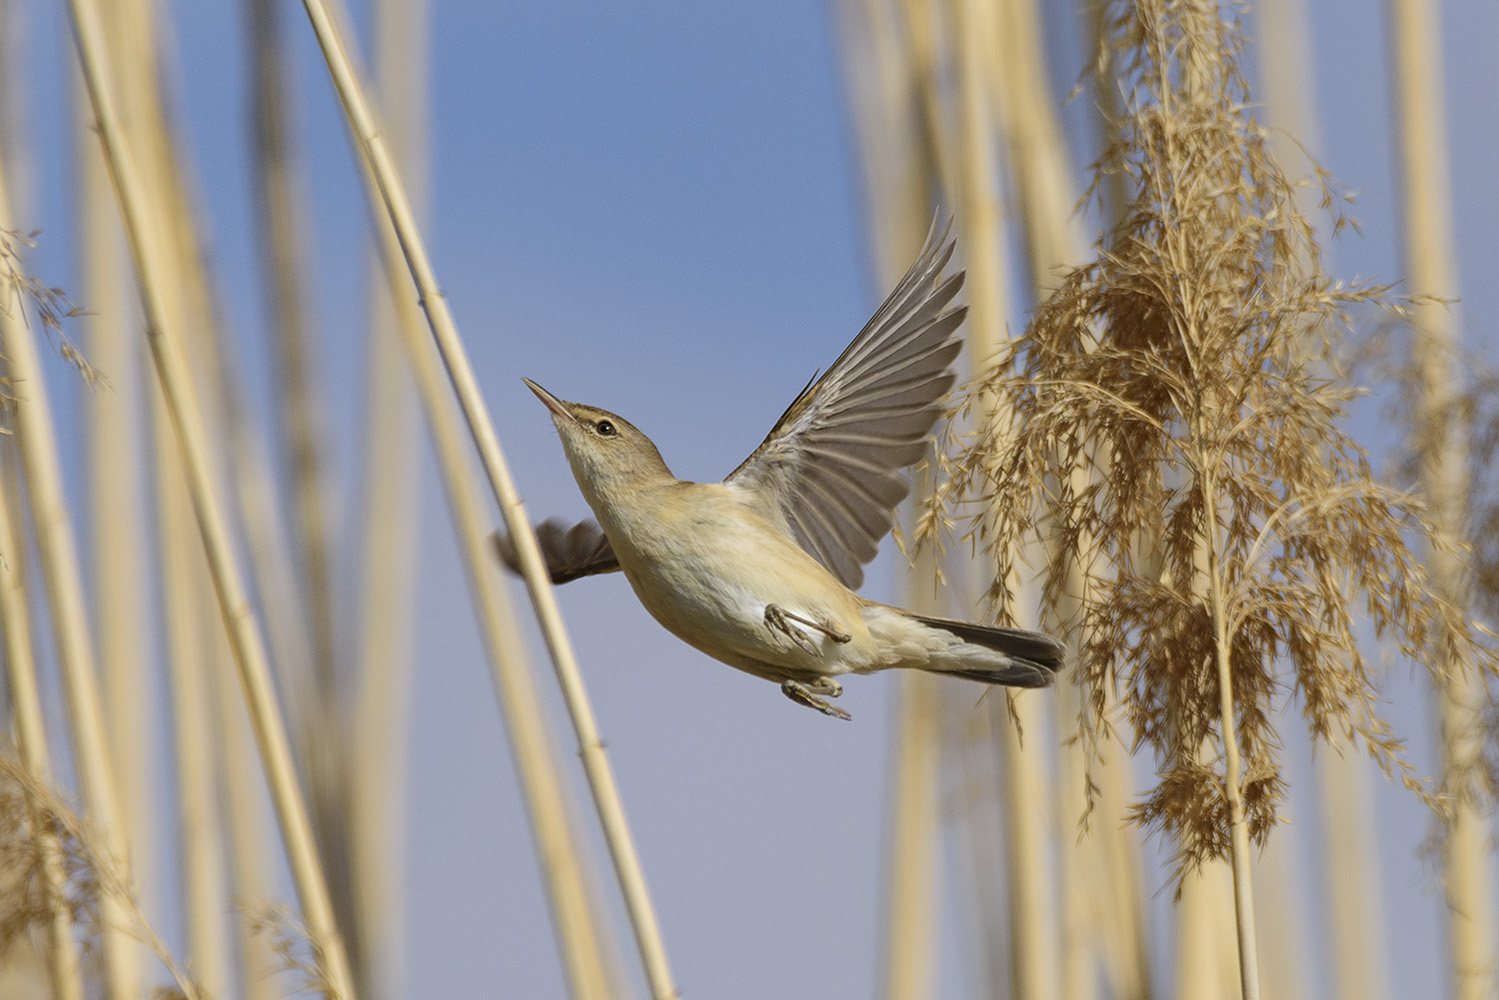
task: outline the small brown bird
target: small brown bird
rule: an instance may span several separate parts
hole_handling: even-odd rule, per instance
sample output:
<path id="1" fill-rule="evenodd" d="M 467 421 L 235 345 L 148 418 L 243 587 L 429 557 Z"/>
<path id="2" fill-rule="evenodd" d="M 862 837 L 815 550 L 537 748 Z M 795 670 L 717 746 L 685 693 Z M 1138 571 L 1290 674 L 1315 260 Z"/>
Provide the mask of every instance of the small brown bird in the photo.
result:
<path id="1" fill-rule="evenodd" d="M 900 472 L 924 454 L 945 393 L 951 388 L 965 307 L 947 308 L 962 286 L 963 272 L 941 277 L 955 245 L 934 227 L 922 254 L 862 331 L 827 372 L 802 391 L 758 448 L 720 484 L 687 483 L 674 477 L 649 438 L 623 418 L 595 407 L 563 401 L 530 380 L 524 381 L 549 409 L 576 479 L 603 530 L 587 521 L 566 531 L 548 520 L 537 531 L 554 583 L 621 569 L 643 605 L 667 630 L 711 657 L 776 683 L 793 701 L 846 720 L 849 714 L 821 698 L 841 695 L 840 675 L 898 668 L 920 669 L 1001 685 L 1035 688 L 1049 684 L 1062 661 L 1062 645 L 1045 634 L 921 615 L 862 598 L 854 592 L 909 487 Z M 496 535 L 501 555 L 515 569 L 508 538 Z"/>

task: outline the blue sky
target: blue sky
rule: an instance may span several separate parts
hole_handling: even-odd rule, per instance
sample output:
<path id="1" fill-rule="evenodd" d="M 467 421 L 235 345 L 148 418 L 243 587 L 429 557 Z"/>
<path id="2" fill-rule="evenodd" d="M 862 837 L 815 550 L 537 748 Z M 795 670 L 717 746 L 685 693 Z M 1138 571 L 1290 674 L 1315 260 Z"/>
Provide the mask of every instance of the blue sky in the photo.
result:
<path id="1" fill-rule="evenodd" d="M 856 333 L 884 292 L 871 281 L 855 155 L 830 11 L 821 4 L 499 4 L 435 0 L 433 14 L 431 253 L 530 511 L 536 516 L 585 514 L 546 413 L 519 381 L 527 375 L 560 395 L 620 412 L 652 436 L 679 477 L 711 481 L 727 473 L 755 446 L 792 395 Z M 892 685 L 888 676 L 853 680 L 841 702 L 855 717 L 846 726 L 792 706 L 773 687 L 701 656 L 656 627 L 617 576 L 572 583 L 560 595 L 638 842 L 680 987 L 687 998 L 874 996 L 877 982 L 882 850 Z M 524 817 L 437 486 L 426 470 L 410 774 L 407 996 L 561 996 L 562 983 Z M 269 366 L 250 215 L 241 12 L 234 5 L 175 3 L 183 126 L 193 145 L 227 316 L 250 384 L 263 387 Z M 301 117 L 313 199 L 315 321 L 339 468 L 357 469 L 365 210 L 333 99 L 298 4 L 283 5 L 299 44 Z M 1333 265 L 1341 277 L 1399 278 L 1382 21 L 1366 1 L 1311 1 L 1323 163 L 1356 191 L 1364 235 L 1338 244 Z M 1499 8 L 1485 0 L 1445 3 L 1445 60 L 1465 330 L 1473 347 L 1486 345 L 1496 312 L 1496 189 Z M 66 36 L 54 8 L 25 10 L 42 71 L 31 77 L 34 216 L 44 235 L 36 260 L 49 283 L 71 283 L 73 228 L 68 212 Z M 1400 791 L 1379 791 L 1390 940 L 1400 942 L 1391 995 L 1420 996 L 1441 971 L 1433 881 L 1416 852 L 1425 820 Z M 1287 736 L 1295 786 L 1286 834 L 1309 897 L 1316 897 L 1315 789 L 1292 711 Z M 960 893 L 949 890 L 941 996 L 972 995 L 978 981 Z M 1391 710 L 1419 762 L 1429 760 L 1425 697 L 1399 667 Z M 864 592 L 890 600 L 895 560 L 888 544 Z M 1078 52 L 1053 52 L 1053 74 L 1065 87 L 1081 65 Z M 61 367 L 53 371 L 63 403 L 77 394 Z M 633 971 L 633 952 L 619 922 L 622 960 Z M 1170 893 L 1151 902 L 1161 920 Z"/>

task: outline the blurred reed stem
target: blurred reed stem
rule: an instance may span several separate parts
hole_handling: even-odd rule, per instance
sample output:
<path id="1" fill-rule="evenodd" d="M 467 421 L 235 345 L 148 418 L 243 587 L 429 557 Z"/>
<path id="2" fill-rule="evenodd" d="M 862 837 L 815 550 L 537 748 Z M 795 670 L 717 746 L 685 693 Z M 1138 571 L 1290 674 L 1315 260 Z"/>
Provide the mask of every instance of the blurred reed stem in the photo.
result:
<path id="1" fill-rule="evenodd" d="M 18 290 L 6 289 L 14 298 L 15 316 L 1 309 L 7 318 L 0 326 L 0 354 L 6 358 L 9 378 L 18 394 L 12 424 L 21 459 L 52 627 L 68 717 L 67 729 L 82 796 L 108 859 L 128 873 L 128 851 L 102 713 L 91 627 L 85 608 L 81 573 L 71 514 L 65 497 L 53 413 L 35 339 L 35 325 L 20 321 L 24 301 Z M 126 1000 L 137 992 L 138 966 L 120 900 L 105 892 L 99 900 L 100 935 L 105 969 L 105 995 L 112 1000 Z M 0 229 L 8 243 L 15 228 L 0 174 Z"/>
<path id="2" fill-rule="evenodd" d="M 567 799 L 567 780 L 558 758 L 546 708 L 536 689 L 508 592 L 498 578 L 482 491 L 464 443 L 465 431 L 430 339 L 423 332 L 417 306 L 402 275 L 404 263 L 395 231 L 387 218 L 374 217 L 378 249 L 389 291 L 398 304 L 396 329 L 426 417 L 501 712 L 511 759 L 516 767 L 569 993 L 576 1000 L 604 1000 L 622 995 L 613 943 L 606 930 L 603 905 L 588 867 L 584 838 Z M 367 170 L 362 174 L 372 193 L 374 184 Z"/>
<path id="3" fill-rule="evenodd" d="M 274 975 L 284 966 L 272 936 L 259 928 L 257 907 L 273 897 L 273 859 L 264 783 L 254 764 L 254 745 L 243 702 L 226 671 L 211 671 L 207 678 L 213 722 L 218 736 L 219 785 L 223 790 L 228 857 L 235 901 L 235 934 L 238 960 L 237 994 L 245 1000 L 280 1000 L 282 994 Z"/>
<path id="4" fill-rule="evenodd" d="M 275 349 L 274 411 L 278 420 L 280 455 L 292 498 L 292 519 L 296 532 L 297 579 L 311 627 L 315 700 L 310 706 L 310 738 L 325 740 L 316 753 L 336 757 L 342 749 L 339 729 L 326 726 L 338 706 L 334 617 L 334 592 L 331 565 L 334 544 L 328 452 L 323 429 L 327 424 L 322 387 L 308 335 L 306 297 L 303 285 L 314 274 L 305 224 L 310 209 L 302 168 L 288 127 L 291 116 L 288 101 L 297 89 L 287 84 L 292 67 L 276 0 L 246 0 L 251 40 L 253 144 L 257 229 L 266 280 L 265 293 Z M 320 809 L 337 807 L 340 767 L 331 763 L 324 771 L 313 770 L 315 780 L 332 780 L 334 788 L 316 790 Z"/>
<path id="5" fill-rule="evenodd" d="M 1458 550 L 1465 540 L 1469 483 L 1464 422 L 1459 415 L 1463 370 L 1456 306 L 1458 283 L 1440 53 L 1440 3 L 1388 0 L 1390 55 L 1396 88 L 1397 160 L 1401 188 L 1406 268 L 1412 293 L 1444 300 L 1416 302 L 1411 313 L 1411 357 L 1419 393 L 1415 435 L 1421 488 L 1436 534 L 1426 558 L 1432 589 L 1442 598 L 1465 611 L 1471 605 L 1468 571 Z M 1482 676 L 1472 663 L 1450 653 L 1436 668 L 1442 747 L 1442 787 L 1450 807 L 1442 844 L 1451 983 L 1455 1000 L 1492 997 L 1499 974 L 1499 928 L 1496 924 L 1490 842 L 1494 831 L 1477 799 L 1485 710 L 1491 706 Z"/>
<path id="6" fill-rule="evenodd" d="M 407 795 L 411 677 L 411 623 L 421 564 L 417 538 L 421 522 L 420 418 L 402 350 L 402 328 L 422 338 L 420 309 L 400 271 L 399 247 L 394 248 L 392 272 L 381 266 L 381 252 L 370 253 L 367 306 L 369 330 L 365 394 L 361 548 L 362 561 L 357 669 L 349 676 L 354 686 L 352 752 L 349 756 L 349 820 L 356 966 L 367 995 L 393 996 L 394 984 L 402 980 L 405 948 L 404 823 L 398 819 Z M 425 220 L 428 197 L 428 42 L 430 10 L 426 0 L 380 0 L 375 6 L 375 74 L 392 150 L 413 199 L 415 216 Z M 377 220 L 383 239 L 389 228 Z"/>
<path id="7" fill-rule="evenodd" d="M 92 123 L 81 81 L 73 74 L 73 171 L 77 182 L 76 217 L 81 299 L 88 312 L 78 318 L 91 363 L 108 379 L 108 389 L 85 394 L 87 416 L 89 548 L 105 719 L 126 837 L 131 849 L 131 877 L 146 906 L 162 902 L 157 875 L 158 824 L 165 812 L 156 799 L 150 746 L 159 712 L 152 696 L 159 690 L 146 656 L 151 609 L 145 598 L 151 587 L 145 512 L 140 346 L 128 323 L 137 316 L 132 308 L 129 269 L 106 168 L 90 127 Z M 143 41 L 146 0 L 119 0 L 108 12 L 109 39 L 119 66 L 155 66 L 154 53 Z M 132 99 L 153 82 L 149 71 L 114 83 Z"/>
<path id="8" fill-rule="evenodd" d="M 148 342 L 180 446 L 194 508 L 222 614 L 251 713 L 308 930 L 329 994 L 349 1000 L 354 996 L 347 959 L 334 922 L 326 879 L 319 863 L 305 803 L 297 783 L 284 725 L 276 704 L 263 645 L 221 509 L 213 489 L 202 410 L 182 352 L 183 339 L 168 308 L 162 269 L 168 265 L 147 190 L 120 126 L 112 97 L 98 13 L 90 0 L 71 0 L 70 7 L 80 59 L 137 270 L 147 322 Z"/>
<path id="9" fill-rule="evenodd" d="M 851 0 L 843 5 L 840 20 L 847 87 L 858 131 L 865 192 L 865 217 L 875 286 L 885 288 L 899 278 L 931 222 L 937 147 L 925 113 L 934 107 L 935 88 L 929 75 L 921 84 L 916 75 L 936 71 L 911 51 L 924 42 L 913 37 L 910 18 L 926 19 L 928 12 L 917 3 L 903 3 L 902 14 L 894 14 L 877 0 Z M 941 792 L 945 757 L 943 685 L 939 678 L 908 673 L 896 678 L 886 811 L 879 989 L 884 1000 L 927 1000 L 938 995 L 938 922 L 941 892 Z M 903 604 L 937 612 L 935 555 L 930 551 L 917 553 L 905 573 Z M 914 491 L 918 497 L 929 491 L 923 478 Z M 925 44 L 935 44 L 928 30 Z"/>
<path id="10" fill-rule="evenodd" d="M 459 334 L 436 281 L 406 193 L 329 7 L 320 0 L 303 1 L 356 140 L 362 160 L 367 164 L 405 256 L 442 361 L 451 382 L 492 491 L 505 518 L 575 732 L 584 767 L 653 998 L 667 1000 L 676 994 L 658 924 L 616 785 L 537 542 L 506 463 Z"/>
<path id="11" fill-rule="evenodd" d="M 159 393 L 153 393 L 153 422 L 156 432 L 158 534 L 160 541 L 161 595 L 166 657 L 169 669 L 178 825 L 177 875 L 187 946 L 187 958 L 196 978 L 210 994 L 219 995 L 228 984 L 225 927 L 227 893 L 223 884 L 221 838 L 214 765 L 216 754 L 211 735 L 214 731 L 204 693 L 205 669 L 218 663 L 205 647 L 200 544 L 193 535 L 191 505 L 182 483 L 183 472 L 172 438 L 170 418 Z"/>
<path id="12" fill-rule="evenodd" d="M 1338 1000 L 1382 1000 L 1388 993 L 1381 885 L 1377 862 L 1381 828 L 1371 807 L 1369 762 L 1361 758 L 1353 741 L 1342 741 L 1314 755 L 1318 792 L 1315 797 L 1321 824 L 1320 852 L 1321 893 L 1326 902 L 1332 946 L 1324 951 Z M 1316 109 L 1318 105 L 1310 20 L 1305 0 L 1260 0 L 1255 9 L 1259 36 L 1276 42 L 1254 46 L 1260 63 L 1261 91 L 1268 121 L 1273 128 L 1268 137 L 1277 159 L 1291 173 L 1295 164 L 1309 169 L 1306 152 L 1324 148 Z M 1292 193 L 1301 212 L 1324 235 L 1328 227 L 1313 184 L 1301 184 Z M 1288 994 L 1276 986 L 1280 964 L 1271 949 L 1273 939 L 1267 939 L 1267 989 L 1276 997 Z M 1261 917 L 1263 928 L 1277 909 L 1269 899 Z"/>
<path id="13" fill-rule="evenodd" d="M 20 573 L 22 541 L 14 529 L 23 523 L 11 507 L 8 489 L 0 483 L 0 641 L 3 652 L 16 748 L 22 767 L 39 782 L 52 782 L 52 770 L 31 635 L 29 599 Z M 28 821 L 42 880 L 43 903 L 48 913 L 45 953 L 55 1000 L 84 1000 L 79 951 L 74 940 L 72 915 L 64 894 L 65 876 L 60 848 L 39 804 L 28 795 Z M 0 344 L 8 344 L 26 333 L 11 328 L 24 325 L 20 301 L 2 278 L 0 290 L 6 301 L 0 308 Z M 0 160 L 0 238 L 8 239 L 12 225 L 4 162 Z M 6 462 L 8 448 L 0 449 L 0 465 L 11 465 Z M 0 371 L 6 371 L 4 350 L 0 350 Z M 24 399 L 15 402 L 17 407 L 29 405 Z"/>
<path id="14" fill-rule="evenodd" d="M 1050 734 L 1042 716 L 1042 703 L 1034 697 L 990 694 L 1001 771 L 1009 906 L 1011 988 L 1017 995 L 1042 1000 L 1057 998 L 1059 965 L 1055 892 L 1057 872 L 1047 845 L 1051 838 Z M 957 207 L 968 272 L 966 287 L 970 311 L 966 325 L 971 379 L 982 379 L 1001 344 L 1007 341 L 1006 318 L 1011 312 L 1014 294 L 1010 284 L 1006 224 L 993 151 L 998 139 L 985 81 L 987 57 L 982 7 L 973 0 L 956 0 L 952 31 L 958 98 L 957 127 L 951 140 L 956 188 L 949 188 Z M 1018 608 L 1032 608 L 1034 596 L 1026 582 L 1017 578 L 1007 582 L 1003 614 L 1015 614 Z M 991 419 L 993 399 L 981 397 L 974 416 L 981 423 Z M 1031 738 L 1028 746 L 1022 744 L 1021 729 Z"/>

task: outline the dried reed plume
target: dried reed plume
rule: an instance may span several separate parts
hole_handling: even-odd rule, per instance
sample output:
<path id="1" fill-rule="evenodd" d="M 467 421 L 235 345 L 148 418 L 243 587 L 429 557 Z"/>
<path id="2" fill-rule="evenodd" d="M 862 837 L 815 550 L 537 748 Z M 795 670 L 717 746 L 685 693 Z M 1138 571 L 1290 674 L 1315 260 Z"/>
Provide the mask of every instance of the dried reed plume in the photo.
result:
<path id="1" fill-rule="evenodd" d="M 1106 695 L 1115 692 L 1135 740 L 1155 753 L 1159 781 L 1132 813 L 1135 821 L 1168 834 L 1177 846 L 1179 876 L 1207 859 L 1229 856 L 1236 824 L 1262 844 L 1272 828 L 1284 788 L 1273 722 L 1277 700 L 1296 697 L 1314 739 L 1358 736 L 1383 768 L 1426 795 L 1379 710 L 1379 687 L 1357 639 L 1370 632 L 1419 665 L 1451 663 L 1493 674 L 1496 660 L 1484 632 L 1459 610 L 1432 595 L 1410 539 L 1431 539 L 1423 514 L 1409 497 L 1375 480 L 1363 450 L 1339 427 L 1351 396 L 1328 357 L 1355 306 L 1405 312 L 1385 286 L 1343 284 L 1323 273 L 1314 236 L 1251 111 L 1239 64 L 1242 36 L 1211 3 L 1140 0 L 1113 6 L 1103 53 L 1118 56 L 1127 109 L 1115 142 L 1096 165 L 1095 186 L 1122 172 L 1135 194 L 1119 224 L 1101 240 L 1094 262 L 1071 272 L 968 397 L 997 400 L 984 424 L 948 460 L 951 477 L 917 530 L 929 538 L 956 515 L 995 560 L 991 599 L 1002 606 L 1024 537 L 1044 538 L 1049 556 L 1039 572 L 1051 603 L 1063 591 L 1069 570 L 1081 566 L 1091 584 L 1076 627 L 1084 736 L 1107 729 Z M 1324 204 L 1342 226 L 1339 202 L 1318 169 Z"/>
<path id="2" fill-rule="evenodd" d="M 63 321 L 79 316 L 82 312 L 69 298 L 65 290 L 44 284 L 25 269 L 22 259 L 26 251 L 35 247 L 36 233 L 25 234 L 12 229 L 0 228 L 0 310 L 23 321 L 32 313 L 38 318 L 46 334 L 61 356 L 73 366 L 91 387 L 104 381 L 99 372 L 94 369 L 66 332 Z M 0 376 L 0 403 L 10 399 L 10 382 Z"/>
<path id="3" fill-rule="evenodd" d="M 50 920 L 54 902 L 39 844 L 44 836 L 56 844 L 62 860 L 61 904 L 69 909 L 75 922 L 98 930 L 101 917 L 100 901 L 106 897 L 115 900 L 130 924 L 127 931 L 144 942 L 161 962 L 174 986 L 157 992 L 161 995 L 207 1000 L 207 996 L 175 960 L 166 945 L 142 914 L 130 879 L 100 846 L 99 838 L 52 787 L 36 779 L 15 756 L 13 746 L 0 746 L 0 915 L 0 952 L 7 948 L 17 936 Z"/>

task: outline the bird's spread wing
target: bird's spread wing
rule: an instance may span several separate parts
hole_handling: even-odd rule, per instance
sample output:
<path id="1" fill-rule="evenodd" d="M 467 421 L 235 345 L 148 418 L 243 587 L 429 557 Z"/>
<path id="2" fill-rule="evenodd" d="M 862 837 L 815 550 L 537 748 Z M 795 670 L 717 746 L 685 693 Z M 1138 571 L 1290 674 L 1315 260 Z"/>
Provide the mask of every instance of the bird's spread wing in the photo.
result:
<path id="1" fill-rule="evenodd" d="M 594 521 L 586 520 L 566 529 L 556 519 L 548 519 L 536 527 L 535 531 L 548 572 L 554 584 L 561 584 L 585 576 L 619 571 L 620 565 L 607 537 Z M 504 531 L 496 531 L 492 537 L 500 558 L 511 571 L 520 573 L 518 558 L 510 538 Z"/>
<path id="2" fill-rule="evenodd" d="M 900 472 L 923 455 L 940 410 L 939 401 L 956 379 L 951 366 L 962 345 L 956 334 L 967 308 L 947 308 L 964 281 L 961 271 L 943 280 L 941 272 L 953 253 L 954 243 L 935 224 L 922 253 L 866 326 L 826 373 L 802 391 L 762 443 L 725 481 L 765 500 L 771 520 L 785 525 L 801 546 L 852 589 L 862 584 L 863 569 L 892 525 L 893 511 L 909 490 Z"/>

